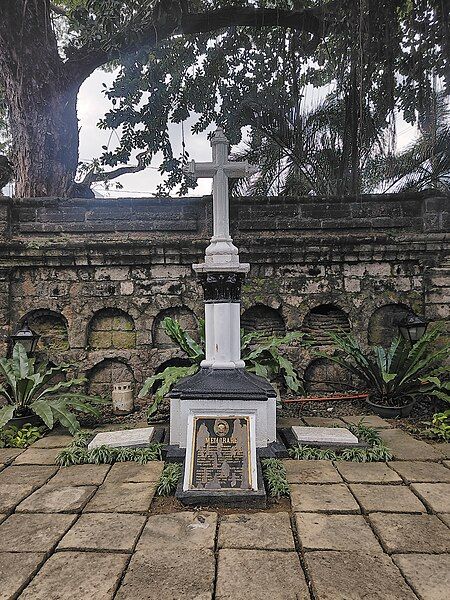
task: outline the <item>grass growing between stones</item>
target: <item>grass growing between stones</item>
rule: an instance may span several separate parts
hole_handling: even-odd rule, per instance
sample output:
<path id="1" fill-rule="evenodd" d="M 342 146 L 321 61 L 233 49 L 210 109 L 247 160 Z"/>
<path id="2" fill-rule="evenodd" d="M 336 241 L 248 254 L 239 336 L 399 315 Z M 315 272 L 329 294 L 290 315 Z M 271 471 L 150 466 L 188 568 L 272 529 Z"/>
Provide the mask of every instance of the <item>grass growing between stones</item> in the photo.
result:
<path id="1" fill-rule="evenodd" d="M 156 496 L 168 496 L 174 494 L 181 476 L 183 467 L 181 463 L 169 463 L 165 465 L 157 485 L 156 492 Z"/>
<path id="2" fill-rule="evenodd" d="M 261 461 L 263 476 L 269 495 L 274 498 L 288 497 L 290 494 L 290 488 L 287 479 L 286 471 L 282 462 L 277 459 L 269 458 L 271 459 L 264 459 Z"/>
<path id="3" fill-rule="evenodd" d="M 392 459 L 392 454 L 389 448 L 385 445 L 378 432 L 375 428 L 366 426 L 362 422 L 355 425 L 347 425 L 347 429 L 351 431 L 359 440 L 366 443 L 368 447 L 361 447 L 345 448 L 333 450 L 329 449 L 323 449 L 300 444 L 289 449 L 290 458 L 301 460 L 328 460 L 362 462 L 374 462 L 387 461 Z"/>
<path id="4" fill-rule="evenodd" d="M 145 464 L 151 461 L 159 461 L 163 459 L 161 453 L 162 445 L 157 443 L 150 444 L 148 448 L 115 448 L 104 445 L 89 450 L 87 447 L 91 435 L 84 433 L 79 433 L 75 437 L 71 444 L 62 450 L 56 457 L 56 463 L 60 466 L 67 466 L 85 464 L 112 464 L 116 462 L 121 462 L 132 461 L 141 464 Z"/>

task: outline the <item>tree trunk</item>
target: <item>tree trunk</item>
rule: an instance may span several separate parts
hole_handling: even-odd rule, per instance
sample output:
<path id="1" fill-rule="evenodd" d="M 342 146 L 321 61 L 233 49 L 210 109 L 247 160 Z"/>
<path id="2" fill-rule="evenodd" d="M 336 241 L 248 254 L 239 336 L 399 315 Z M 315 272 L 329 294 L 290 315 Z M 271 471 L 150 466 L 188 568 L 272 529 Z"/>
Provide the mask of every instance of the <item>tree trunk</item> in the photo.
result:
<path id="1" fill-rule="evenodd" d="M 48 0 L 18 1 L 0 0 L 0 75 L 4 87 L 8 107 L 12 148 L 12 159 L 16 173 L 16 197 L 65 196 L 73 181 L 78 164 L 78 125 L 76 111 L 76 101 L 80 83 L 72 76 L 59 56 L 55 37 L 51 24 Z"/>

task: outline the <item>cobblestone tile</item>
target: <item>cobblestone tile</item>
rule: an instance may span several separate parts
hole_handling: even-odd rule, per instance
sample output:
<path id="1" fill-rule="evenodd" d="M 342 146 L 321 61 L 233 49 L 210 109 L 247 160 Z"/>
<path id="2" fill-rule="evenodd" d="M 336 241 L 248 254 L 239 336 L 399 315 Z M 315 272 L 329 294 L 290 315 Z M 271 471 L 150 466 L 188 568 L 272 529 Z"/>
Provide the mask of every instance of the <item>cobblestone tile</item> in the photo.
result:
<path id="1" fill-rule="evenodd" d="M 291 486 L 291 502 L 293 511 L 305 512 L 346 513 L 359 513 L 360 509 L 358 504 L 345 484 L 333 484 L 327 485 L 295 484 Z"/>
<path id="2" fill-rule="evenodd" d="M 349 486 L 365 513 L 376 512 L 422 513 L 426 513 L 426 508 L 414 494 L 405 486 L 354 484 Z"/>
<path id="3" fill-rule="evenodd" d="M 448 528 L 435 515 L 421 514 L 399 514 L 371 513 L 368 517 L 386 552 L 391 553 L 444 553 L 450 551 L 450 537 Z"/>
<path id="4" fill-rule="evenodd" d="M 57 472 L 58 468 L 55 466 L 38 466 L 34 465 L 24 466 L 14 466 L 10 466 L 0 473 L 0 486 L 7 484 L 15 484 L 39 486 L 44 484 Z"/>
<path id="5" fill-rule="evenodd" d="M 182 550 L 186 551 L 200 549 L 214 549 L 217 521 L 217 514 L 212 512 L 205 512 L 197 513 L 184 511 L 170 514 L 150 516 L 137 545 L 137 551 L 152 552 L 157 552 L 162 548 L 166 550 Z"/>
<path id="6" fill-rule="evenodd" d="M 45 449 L 37 448 L 30 447 L 18 456 L 14 461 L 14 465 L 28 464 L 29 465 L 54 465 L 57 454 L 60 452 L 60 448 Z"/>
<path id="7" fill-rule="evenodd" d="M 295 516 L 300 542 L 304 550 L 351 550 L 365 552 L 381 552 L 381 548 L 374 534 L 362 515 L 332 515 L 308 513 L 296 513 Z"/>
<path id="8" fill-rule="evenodd" d="M 407 554 L 403 555 L 393 555 L 393 560 L 401 570 L 406 580 L 415 591 L 421 600 L 448 600 L 450 587 L 450 555 Z"/>
<path id="9" fill-rule="evenodd" d="M 288 552 L 249 550 L 222 549 L 219 553 L 216 591 L 215 600 L 309 600 L 310 596 L 297 553 Z"/>
<path id="10" fill-rule="evenodd" d="M 34 487 L 30 485 L 10 484 L 2 484 L 0 487 L 0 513 L 7 513 L 11 511 L 25 498 L 32 493 Z"/>
<path id="11" fill-rule="evenodd" d="M 50 484 L 46 484 L 28 497 L 16 507 L 16 512 L 31 513 L 65 513 L 80 512 L 98 488 L 91 486 L 55 486 Z"/>
<path id="12" fill-rule="evenodd" d="M 401 477 L 384 463 L 368 463 L 342 462 L 338 461 L 335 465 L 339 472 L 346 481 L 350 483 L 372 483 L 376 484 L 391 483 L 402 483 Z M 395 463 L 399 465 L 404 463 Z"/>
<path id="13" fill-rule="evenodd" d="M 104 484 L 100 487 L 95 495 L 85 508 L 85 512 L 141 512 L 145 512 L 149 510 L 155 491 L 155 484 L 143 483 L 118 483 L 114 484 Z"/>
<path id="14" fill-rule="evenodd" d="M 107 600 L 112 599 L 126 565 L 129 556 L 125 554 L 97 553 L 58 552 L 50 557 L 33 580 L 25 589 L 21 596 L 21 600 L 48 600 L 52 598 L 58 598 L 66 600 L 77 600 L 91 598 L 98 600 Z"/>
<path id="15" fill-rule="evenodd" d="M 160 461 L 152 461 L 144 465 L 141 465 L 135 462 L 114 463 L 105 481 L 106 484 L 123 482 L 128 483 L 153 483 L 158 481 L 163 470 L 164 462 Z"/>
<path id="16" fill-rule="evenodd" d="M 362 421 L 365 426 L 373 427 L 378 429 L 391 428 L 392 426 L 389 422 L 376 415 L 353 415 L 351 416 L 346 416 L 342 417 L 343 421 L 348 424 L 353 424 L 357 425 Z"/>
<path id="17" fill-rule="evenodd" d="M 433 512 L 440 513 L 450 513 L 450 483 L 414 483 L 411 487 L 423 501 Z"/>
<path id="18" fill-rule="evenodd" d="M 0 463 L 5 464 L 5 465 L 10 463 L 11 462 L 22 453 L 25 451 L 23 449 L 9 448 L 0 448 Z"/>
<path id="19" fill-rule="evenodd" d="M 244 514 L 238 514 L 226 515 L 222 517 L 220 522 L 218 543 L 220 548 L 260 549 L 283 550 L 295 550 L 294 541 L 290 523 L 289 514 L 284 512 L 270 514 L 266 513 Z"/>
<path id="20" fill-rule="evenodd" d="M 443 464 L 446 468 L 450 469 L 450 460 L 445 460 L 444 459 Z"/>
<path id="21" fill-rule="evenodd" d="M 58 545 L 58 549 L 102 550 L 127 552 L 131 552 L 145 522 L 146 517 L 142 515 L 130 514 L 98 513 L 93 513 L 89 514 L 83 514 L 64 537 Z"/>
<path id="22" fill-rule="evenodd" d="M 450 459 L 450 442 L 446 442 L 442 443 L 439 443 L 433 444 L 434 448 L 442 454 L 445 459 Z"/>
<path id="23" fill-rule="evenodd" d="M 136 552 L 133 556 L 125 576 L 114 600 L 211 600 L 214 586 L 215 566 L 214 553 L 210 550 L 195 549 L 187 553 L 185 549 L 171 551 L 160 548 L 156 553 Z"/>
<path id="24" fill-rule="evenodd" d="M 19 554 L 11 552 L 0 552 L 0 600 L 9 600 L 17 595 L 30 580 L 45 559 L 45 554 L 41 553 L 25 553 Z"/>
<path id="25" fill-rule="evenodd" d="M 442 454 L 431 445 L 423 441 L 414 438 L 405 432 L 399 429 L 381 429 L 379 433 L 392 452 L 395 460 L 416 461 L 437 461 L 442 459 Z"/>
<path id="26" fill-rule="evenodd" d="M 284 460 L 283 464 L 286 470 L 288 482 L 293 484 L 297 483 L 342 483 L 341 477 L 330 461 L 322 460 Z"/>
<path id="27" fill-rule="evenodd" d="M 395 462 L 390 462 L 389 465 L 393 469 L 407 482 L 450 482 L 450 470 L 438 463 L 423 462 L 417 461 L 399 461 Z"/>
<path id="28" fill-rule="evenodd" d="M 19 552 L 47 552 L 51 550 L 64 535 L 76 519 L 76 515 L 62 514 L 13 514 L 0 524 L 0 551 L 6 552 L 10 551 Z"/>
<path id="29" fill-rule="evenodd" d="M 437 515 L 440 519 L 442 521 L 450 528 L 450 513 L 445 513 L 443 514 L 439 514 Z"/>
<path id="30" fill-rule="evenodd" d="M 68 467 L 62 467 L 51 481 L 51 485 L 74 486 L 91 485 L 98 486 L 102 484 L 107 474 L 110 469 L 110 465 L 93 465 L 88 464 L 84 465 L 75 465 Z"/>
<path id="31" fill-rule="evenodd" d="M 58 448 L 60 449 L 67 446 L 72 442 L 74 438 L 69 435 L 47 435 L 33 443 L 31 447 L 34 448 L 38 448 L 49 449 Z"/>
<path id="32" fill-rule="evenodd" d="M 373 555 L 354 552 L 309 552 L 304 556 L 317 600 L 360 600 L 364 598 L 372 600 L 416 600 L 416 596 L 406 584 L 398 570 L 387 555 L 381 553 Z"/>

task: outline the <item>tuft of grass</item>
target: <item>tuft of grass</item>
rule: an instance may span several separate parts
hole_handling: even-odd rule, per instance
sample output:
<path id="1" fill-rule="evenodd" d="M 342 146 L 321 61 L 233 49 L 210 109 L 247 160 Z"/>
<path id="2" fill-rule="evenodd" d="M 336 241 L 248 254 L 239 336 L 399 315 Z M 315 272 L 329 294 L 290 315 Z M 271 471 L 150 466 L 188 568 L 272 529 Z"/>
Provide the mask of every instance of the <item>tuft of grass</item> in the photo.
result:
<path id="1" fill-rule="evenodd" d="M 161 496 L 167 496 L 171 495 L 175 492 L 180 478 L 182 474 L 182 464 L 178 463 L 169 463 L 165 465 L 159 480 L 156 490 L 156 495 Z"/>
<path id="2" fill-rule="evenodd" d="M 286 471 L 283 464 L 280 460 L 272 458 L 261 460 L 263 476 L 265 482 L 270 496 L 278 499 L 282 497 L 288 497 L 290 494 L 290 489 L 287 480 Z"/>

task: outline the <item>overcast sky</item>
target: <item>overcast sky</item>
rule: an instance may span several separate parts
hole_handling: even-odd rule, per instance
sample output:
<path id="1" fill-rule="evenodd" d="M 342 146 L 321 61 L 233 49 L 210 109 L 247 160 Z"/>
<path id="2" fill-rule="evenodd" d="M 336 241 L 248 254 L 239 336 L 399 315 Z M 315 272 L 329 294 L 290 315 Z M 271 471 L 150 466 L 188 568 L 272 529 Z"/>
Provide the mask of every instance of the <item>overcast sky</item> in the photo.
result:
<path id="1" fill-rule="evenodd" d="M 85 163 L 101 155 L 101 146 L 110 143 L 110 147 L 117 143 L 117 137 L 109 131 L 98 129 L 97 124 L 110 107 L 110 103 L 103 93 L 102 83 L 111 84 L 115 74 L 97 70 L 85 81 L 80 90 L 78 104 L 78 111 L 80 130 L 80 160 Z M 99 187 L 94 191 L 99 195 L 118 197 L 149 196 L 155 192 L 157 185 L 162 181 L 157 169 L 161 159 L 158 155 L 153 158 L 152 166 L 141 172 L 126 175 L 117 179 L 123 185 L 123 189 L 106 191 Z M 206 131 L 201 134 L 192 135 L 190 131 L 191 122 L 185 122 L 185 137 L 186 147 L 191 159 L 206 161 L 211 160 L 211 151 Z M 414 137 L 416 130 L 407 124 L 400 118 L 397 123 L 397 149 L 403 149 Z M 170 126 L 170 131 L 175 157 L 181 152 L 181 125 Z M 196 196 L 211 193 L 211 180 L 199 179 L 197 188 L 190 190 L 189 195 Z M 312 88 L 309 92 L 311 103 L 320 100 L 320 91 Z"/>

